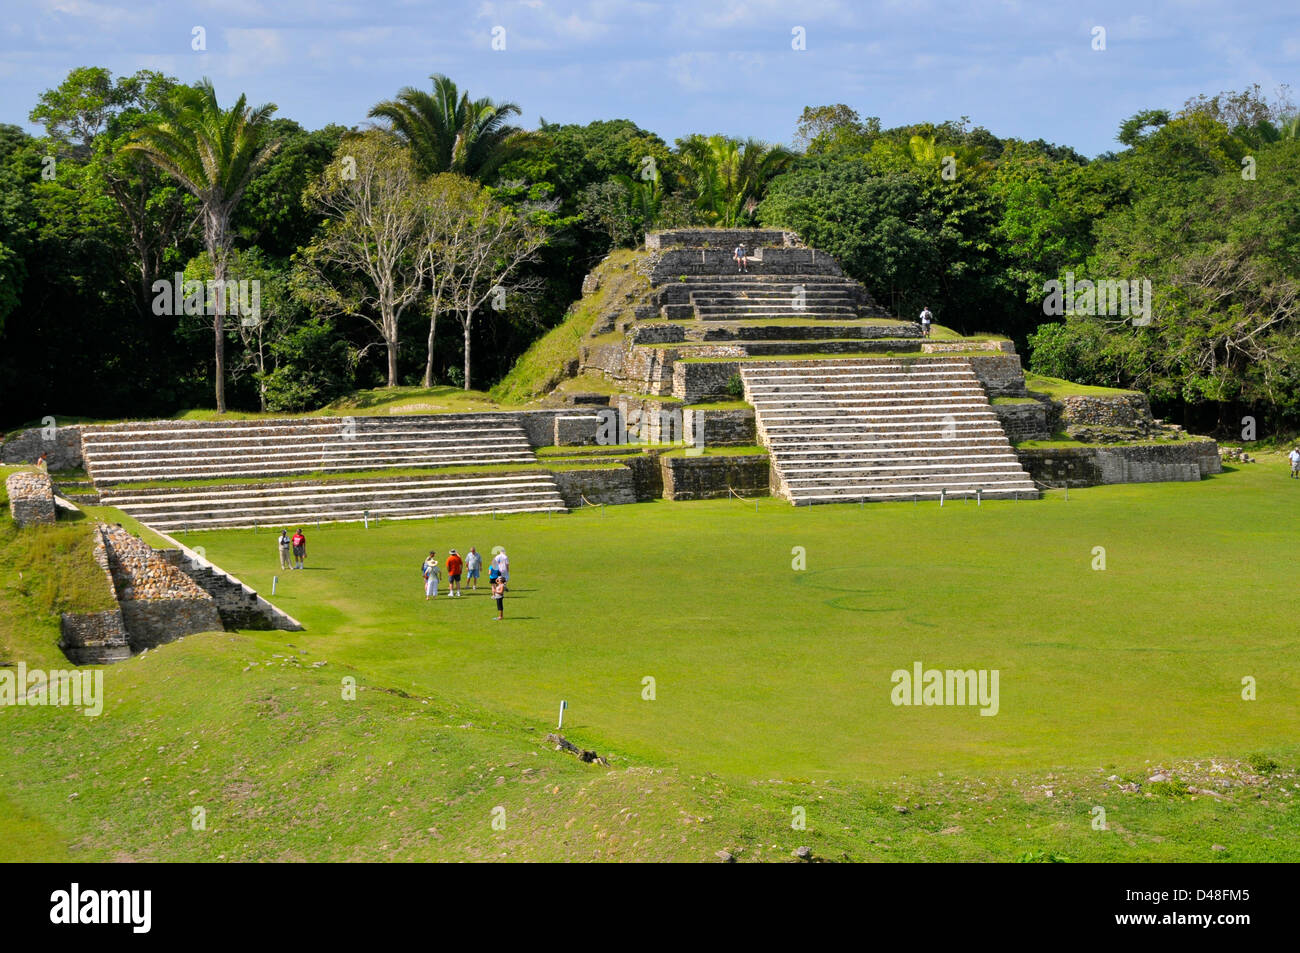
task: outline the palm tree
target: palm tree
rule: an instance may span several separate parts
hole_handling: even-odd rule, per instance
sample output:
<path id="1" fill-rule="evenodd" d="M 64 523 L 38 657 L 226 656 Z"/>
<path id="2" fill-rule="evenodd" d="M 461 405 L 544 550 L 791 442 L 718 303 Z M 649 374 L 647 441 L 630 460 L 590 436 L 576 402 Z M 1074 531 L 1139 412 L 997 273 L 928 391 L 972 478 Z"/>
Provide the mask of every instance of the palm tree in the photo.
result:
<path id="1" fill-rule="evenodd" d="M 409 87 L 400 90 L 396 99 L 380 102 L 370 110 L 369 117 L 386 120 L 388 129 L 409 147 L 418 170 L 425 175 L 453 172 L 484 182 L 505 161 L 512 156 L 527 135 L 517 128 L 506 124 L 508 117 L 520 114 L 520 107 L 513 102 L 495 103 L 489 98 L 470 100 L 468 93 L 461 93 L 454 82 L 445 75 L 432 74 L 433 93 Z"/>
<path id="2" fill-rule="evenodd" d="M 212 265 L 219 297 L 224 293 L 230 242 L 230 220 L 253 176 L 280 144 L 267 138 L 269 120 L 277 107 L 270 103 L 255 108 L 247 107 L 244 94 L 228 111 L 220 108 L 212 82 L 205 77 L 196 87 L 178 87 L 160 106 L 161 121 L 141 128 L 123 145 L 121 150 L 139 152 L 196 196 L 200 203 L 204 240 Z M 218 413 L 225 413 L 224 300 L 216 301 L 214 320 L 215 346 L 215 394 Z"/>
<path id="3" fill-rule="evenodd" d="M 704 136 L 696 134 L 677 142 L 686 187 L 694 193 L 696 206 L 709 224 L 732 228 L 750 220 L 768 182 L 791 164 L 796 156 L 782 146 L 771 146 L 753 139 L 743 141 L 718 135 Z"/>

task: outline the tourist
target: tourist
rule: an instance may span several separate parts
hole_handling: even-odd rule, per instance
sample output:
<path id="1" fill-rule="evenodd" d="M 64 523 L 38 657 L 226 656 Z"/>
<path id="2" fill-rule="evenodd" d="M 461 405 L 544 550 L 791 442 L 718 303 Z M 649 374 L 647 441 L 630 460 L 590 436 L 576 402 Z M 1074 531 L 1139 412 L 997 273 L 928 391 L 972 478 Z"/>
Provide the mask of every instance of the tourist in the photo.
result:
<path id="1" fill-rule="evenodd" d="M 508 583 L 509 577 L 509 559 L 503 547 L 496 554 L 492 561 L 492 571 L 495 575 L 500 577 L 503 583 Z M 490 573 L 490 579 L 494 577 Z"/>
<path id="2" fill-rule="evenodd" d="M 1292 478 L 1300 477 L 1300 447 L 1294 447 L 1289 456 L 1289 460 L 1291 465 L 1290 476 Z"/>
<path id="3" fill-rule="evenodd" d="M 926 305 L 919 315 L 922 332 L 922 336 L 926 338 L 930 336 L 931 325 L 933 318 L 932 314 Z"/>
<path id="4" fill-rule="evenodd" d="M 292 569 L 292 564 L 290 559 L 291 551 L 291 542 L 288 535 L 287 529 L 283 529 L 281 535 L 278 540 L 278 546 L 281 569 Z"/>
<path id="5" fill-rule="evenodd" d="M 481 555 L 478 554 L 475 547 L 471 547 L 465 559 L 465 570 L 468 580 L 471 581 L 473 589 L 476 591 L 477 587 L 477 581 L 480 575 L 481 563 Z"/>
<path id="6" fill-rule="evenodd" d="M 47 470 L 48 468 L 47 453 L 42 452 L 39 456 L 36 462 L 36 467 L 41 470 Z"/>
<path id="7" fill-rule="evenodd" d="M 446 568 L 448 573 L 449 589 L 448 594 L 449 598 L 461 596 L 460 584 L 462 569 L 462 559 L 455 549 L 451 549 L 446 562 Z"/>
<path id="8" fill-rule="evenodd" d="M 747 263 L 748 257 L 745 243 L 740 243 L 733 252 L 733 256 L 737 264 L 738 273 L 747 272 Z"/>
<path id="9" fill-rule="evenodd" d="M 422 566 L 422 575 L 424 580 L 426 601 L 437 596 L 440 575 L 435 551 L 431 551 Z"/>
<path id="10" fill-rule="evenodd" d="M 291 539 L 291 543 L 294 562 L 293 569 L 305 569 L 306 541 L 300 527 Z"/>
<path id="11" fill-rule="evenodd" d="M 492 586 L 492 593 L 497 605 L 498 613 L 495 621 L 503 621 L 503 609 L 504 595 L 506 591 L 505 580 L 503 576 L 498 576 Z"/>

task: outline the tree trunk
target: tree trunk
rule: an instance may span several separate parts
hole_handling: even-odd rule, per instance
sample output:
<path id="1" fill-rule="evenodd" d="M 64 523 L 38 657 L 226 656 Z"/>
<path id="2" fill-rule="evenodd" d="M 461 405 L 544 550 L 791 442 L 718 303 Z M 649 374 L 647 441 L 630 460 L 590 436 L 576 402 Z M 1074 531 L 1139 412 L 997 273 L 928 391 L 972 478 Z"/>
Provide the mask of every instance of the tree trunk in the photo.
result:
<path id="1" fill-rule="evenodd" d="M 224 337 L 224 313 L 227 305 L 224 299 L 226 268 L 226 235 L 228 222 L 217 213 L 210 213 L 205 236 L 218 290 L 218 299 L 214 321 L 215 375 L 216 414 L 224 414 L 226 410 L 224 379 L 225 360 Z"/>
<path id="2" fill-rule="evenodd" d="M 423 387 L 427 389 L 433 387 L 432 378 L 436 324 L 437 313 L 434 310 L 431 315 L 430 330 L 428 335 L 426 365 L 423 382 Z"/>
<path id="3" fill-rule="evenodd" d="M 386 340 L 388 360 L 388 376 L 387 387 L 392 388 L 397 386 L 397 358 L 398 344 L 396 336 Z"/>
<path id="4" fill-rule="evenodd" d="M 472 317 L 468 317 L 464 324 L 464 363 L 463 367 L 464 377 L 464 390 L 471 390 L 470 367 L 470 355 L 471 351 L 470 334 Z"/>

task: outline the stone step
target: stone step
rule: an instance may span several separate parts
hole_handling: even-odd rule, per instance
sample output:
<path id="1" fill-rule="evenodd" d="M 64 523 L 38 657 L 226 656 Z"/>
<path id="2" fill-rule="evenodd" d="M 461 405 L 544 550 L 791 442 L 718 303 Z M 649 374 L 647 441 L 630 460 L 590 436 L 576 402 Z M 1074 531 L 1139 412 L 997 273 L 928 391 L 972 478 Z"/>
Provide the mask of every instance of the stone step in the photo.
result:
<path id="1" fill-rule="evenodd" d="M 428 519 L 441 516 L 462 516 L 525 513 L 568 512 L 561 499 L 545 505 L 515 504 L 508 501 L 498 504 L 484 503 L 480 505 L 453 507 L 377 507 L 369 511 L 370 520 L 397 520 Z M 254 521 L 245 516 L 231 516 L 207 519 L 184 523 L 159 523 L 153 526 L 160 532 L 172 533 L 210 529 L 234 529 L 260 526 L 326 523 L 364 522 L 364 515 L 335 512 L 308 512 L 291 514 L 274 514 L 264 522 Z"/>
<path id="2" fill-rule="evenodd" d="M 525 474 L 480 475 L 471 477 L 416 480 L 402 479 L 357 482 L 335 481 L 305 485 L 233 485 L 164 496 L 149 493 L 108 495 L 104 501 L 156 528 L 206 528 L 334 521 L 360 521 L 368 511 L 373 518 L 418 518 L 422 516 L 515 511 L 542 512 L 566 509 L 551 475 L 545 471 Z"/>
<path id="3" fill-rule="evenodd" d="M 829 502 L 846 499 L 898 499 L 917 494 L 937 494 L 944 489 L 997 492 L 1005 495 L 1036 494 L 968 361 L 912 362 L 827 361 L 758 366 L 741 363 L 746 399 L 754 406 L 757 432 L 771 454 L 777 486 L 795 503 Z"/>
<path id="4" fill-rule="evenodd" d="M 320 472 L 352 472 L 420 467 L 430 468 L 493 465 L 531 464 L 536 462 L 535 455 L 521 454 L 450 456 L 446 455 L 410 456 L 396 460 L 352 462 L 330 460 L 300 463 L 272 463 L 260 466 L 231 464 L 145 465 L 94 467 L 96 481 L 102 486 L 166 479 L 186 480 L 199 479 L 269 477 Z"/>
<path id="5" fill-rule="evenodd" d="M 793 497 L 792 501 L 797 505 L 806 505 L 823 503 L 886 502 L 930 501 L 940 499 L 939 489 L 926 485 L 919 485 L 911 488 L 890 487 L 860 488 L 854 492 L 806 493 Z M 978 490 L 983 499 L 1000 499 L 1035 500 L 1039 498 L 1039 491 L 1032 484 L 1028 486 L 1017 485 L 949 488 L 946 495 L 950 499 L 975 499 Z"/>
<path id="6" fill-rule="evenodd" d="M 1023 478 L 1024 472 L 1014 454 L 1008 454 L 1001 457 L 988 457 L 971 460 L 961 457 L 936 458 L 930 462 L 914 459 L 898 461 L 890 464 L 878 464 L 874 461 L 855 461 L 849 460 L 818 466 L 784 466 L 779 472 L 791 486 L 810 481 L 826 481 L 844 478 L 867 478 L 877 480 L 901 477 L 921 477 L 937 474 L 949 474 L 960 476 L 971 474 L 991 475 L 1004 473 Z"/>

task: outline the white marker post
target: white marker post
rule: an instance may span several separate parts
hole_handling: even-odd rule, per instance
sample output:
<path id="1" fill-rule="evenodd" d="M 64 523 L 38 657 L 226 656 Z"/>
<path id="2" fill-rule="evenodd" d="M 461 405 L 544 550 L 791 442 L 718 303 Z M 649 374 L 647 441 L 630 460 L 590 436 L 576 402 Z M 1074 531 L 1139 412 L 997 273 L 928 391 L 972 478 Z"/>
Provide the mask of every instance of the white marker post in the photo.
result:
<path id="1" fill-rule="evenodd" d="M 276 593 L 276 588 L 278 584 L 278 576 L 273 576 L 273 580 L 272 593 L 273 597 Z"/>
<path id="2" fill-rule="evenodd" d="M 365 523 L 365 527 L 368 531 L 368 518 L 369 514 L 367 509 L 367 511 L 363 511 L 363 518 Z"/>
<path id="3" fill-rule="evenodd" d="M 567 708 L 567 700 L 562 700 L 560 705 L 559 718 L 557 726 L 557 730 L 562 729 L 563 725 L 564 712 Z"/>

